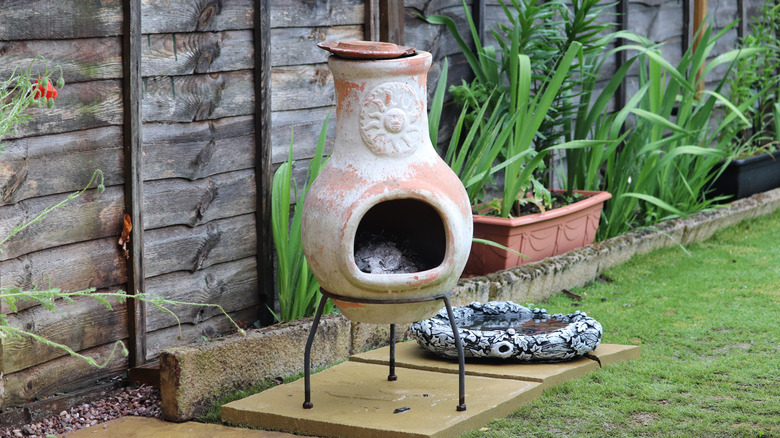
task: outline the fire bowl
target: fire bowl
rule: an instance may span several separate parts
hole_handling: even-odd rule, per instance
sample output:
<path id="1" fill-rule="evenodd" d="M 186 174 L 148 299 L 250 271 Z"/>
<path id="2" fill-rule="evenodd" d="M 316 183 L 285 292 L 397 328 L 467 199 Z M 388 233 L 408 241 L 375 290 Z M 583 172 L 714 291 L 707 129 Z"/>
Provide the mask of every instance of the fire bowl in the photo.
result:
<path id="1" fill-rule="evenodd" d="M 599 345 L 602 335 L 602 328 L 599 322 L 580 311 L 567 315 L 559 314 L 549 315 L 545 309 L 523 307 L 507 300 L 502 302 L 475 303 L 452 309 L 466 358 L 494 358 L 524 362 L 559 362 L 573 359 L 592 351 Z M 458 354 L 448 316 L 445 309 L 432 318 L 413 323 L 409 330 L 420 346 L 440 356 L 457 359 Z"/>

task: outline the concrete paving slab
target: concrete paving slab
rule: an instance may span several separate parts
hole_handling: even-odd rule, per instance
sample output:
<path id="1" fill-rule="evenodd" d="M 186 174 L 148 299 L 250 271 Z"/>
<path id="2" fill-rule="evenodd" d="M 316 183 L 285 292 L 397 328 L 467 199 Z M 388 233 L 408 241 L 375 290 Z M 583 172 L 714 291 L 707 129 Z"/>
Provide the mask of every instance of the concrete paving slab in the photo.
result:
<path id="1" fill-rule="evenodd" d="M 604 344 L 600 344 L 590 355 L 597 357 L 601 367 L 616 363 L 640 359 L 641 354 L 641 350 L 640 346 L 632 345 Z"/>
<path id="2" fill-rule="evenodd" d="M 193 422 L 179 423 L 172 423 L 153 418 L 139 417 L 123 417 L 118 419 L 66 434 L 65 438 L 212 438 L 216 437 L 223 438 L 295 438 L 295 435 L 279 432 L 254 430 Z"/>
<path id="3" fill-rule="evenodd" d="M 468 358 L 466 364 L 466 374 L 476 376 L 527 381 L 543 383 L 545 388 L 571 379 L 578 378 L 587 373 L 599 368 L 599 362 L 586 358 L 581 358 L 568 362 L 545 364 L 536 364 L 518 363 L 496 360 L 480 360 Z M 421 347 L 415 341 L 396 344 L 396 367 L 448 373 L 458 373 L 458 363 L 456 359 L 451 360 L 437 356 Z M 389 364 L 389 347 L 351 356 L 350 361 L 385 365 Z M 609 356 L 608 349 L 605 349 L 605 359 Z"/>
<path id="4" fill-rule="evenodd" d="M 304 392 L 303 379 L 273 388 L 222 407 L 222 420 L 230 423 L 295 433 L 331 437 L 391 438 L 408 437 L 452 437 L 477 428 L 495 418 L 504 417 L 540 395 L 542 391 L 542 383 L 536 382 L 488 378 L 470 375 L 465 379 L 467 411 L 457 413 L 458 395 L 458 379 L 456 374 L 397 368 L 398 381 L 387 382 L 388 369 L 384 366 L 357 362 L 346 362 L 311 376 L 313 410 L 303 410 Z M 393 413 L 398 408 L 410 408 L 400 413 Z"/>

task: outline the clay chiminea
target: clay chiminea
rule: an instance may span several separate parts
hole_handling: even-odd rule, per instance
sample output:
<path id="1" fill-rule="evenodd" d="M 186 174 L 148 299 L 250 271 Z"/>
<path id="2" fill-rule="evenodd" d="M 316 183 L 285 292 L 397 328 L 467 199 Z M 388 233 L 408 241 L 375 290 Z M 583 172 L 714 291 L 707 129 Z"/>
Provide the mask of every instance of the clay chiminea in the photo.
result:
<path id="1" fill-rule="evenodd" d="M 460 180 L 433 149 L 428 132 L 426 80 L 432 57 L 429 53 L 387 43 L 350 41 L 335 43 L 321 43 L 320 47 L 332 52 L 328 62 L 334 77 L 338 105 L 335 146 L 330 159 L 307 193 L 304 205 L 302 229 L 303 249 L 312 272 L 328 296 L 348 319 L 369 323 L 408 323 L 432 317 L 443 306 L 435 297 L 450 293 L 458 280 L 467 260 L 472 241 L 472 215 L 468 197 Z"/>

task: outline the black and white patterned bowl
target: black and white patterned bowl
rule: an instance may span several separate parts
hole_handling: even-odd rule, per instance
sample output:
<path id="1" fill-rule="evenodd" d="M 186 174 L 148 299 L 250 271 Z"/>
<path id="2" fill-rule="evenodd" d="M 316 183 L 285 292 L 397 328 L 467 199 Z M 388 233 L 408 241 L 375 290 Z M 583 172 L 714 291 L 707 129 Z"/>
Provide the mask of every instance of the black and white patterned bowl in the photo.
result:
<path id="1" fill-rule="evenodd" d="M 559 314 L 549 315 L 545 309 L 531 309 L 508 301 L 496 302 L 474 303 L 453 309 L 454 316 L 463 345 L 465 357 L 476 358 L 497 358 L 525 362 L 557 362 L 569 360 L 593 351 L 601 342 L 602 328 L 599 322 L 580 311 L 567 315 Z M 434 318 L 413 323 L 409 330 L 420 346 L 440 356 L 451 358 L 458 358 L 453 335 L 446 309 L 442 309 Z M 545 329 L 534 329 L 535 324 Z"/>

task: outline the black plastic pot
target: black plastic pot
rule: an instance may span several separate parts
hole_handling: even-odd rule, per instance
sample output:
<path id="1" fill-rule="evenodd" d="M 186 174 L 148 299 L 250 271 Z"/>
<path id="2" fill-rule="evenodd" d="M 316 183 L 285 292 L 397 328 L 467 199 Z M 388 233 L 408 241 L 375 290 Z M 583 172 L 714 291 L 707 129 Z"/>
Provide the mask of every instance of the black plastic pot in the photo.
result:
<path id="1" fill-rule="evenodd" d="M 780 187 L 780 149 L 770 154 L 764 154 L 744 159 L 735 160 L 731 162 L 717 180 L 713 182 L 714 195 L 732 195 L 736 200 Z"/>

